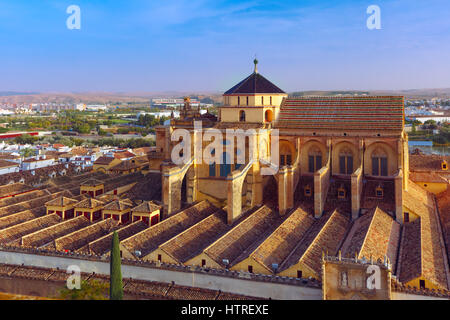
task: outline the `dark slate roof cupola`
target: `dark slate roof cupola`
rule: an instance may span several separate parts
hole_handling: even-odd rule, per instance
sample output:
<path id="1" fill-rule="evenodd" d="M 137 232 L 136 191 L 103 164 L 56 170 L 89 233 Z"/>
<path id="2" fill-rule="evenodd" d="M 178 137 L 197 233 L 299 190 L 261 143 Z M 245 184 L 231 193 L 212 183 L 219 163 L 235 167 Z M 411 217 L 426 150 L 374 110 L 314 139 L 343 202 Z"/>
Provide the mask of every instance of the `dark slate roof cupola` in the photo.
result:
<path id="1" fill-rule="evenodd" d="M 255 57 L 254 62 L 254 71 L 252 74 L 224 93 L 224 95 L 243 94 L 285 94 L 285 92 L 268 80 L 263 76 L 259 74 L 257 68 L 258 61 Z"/>

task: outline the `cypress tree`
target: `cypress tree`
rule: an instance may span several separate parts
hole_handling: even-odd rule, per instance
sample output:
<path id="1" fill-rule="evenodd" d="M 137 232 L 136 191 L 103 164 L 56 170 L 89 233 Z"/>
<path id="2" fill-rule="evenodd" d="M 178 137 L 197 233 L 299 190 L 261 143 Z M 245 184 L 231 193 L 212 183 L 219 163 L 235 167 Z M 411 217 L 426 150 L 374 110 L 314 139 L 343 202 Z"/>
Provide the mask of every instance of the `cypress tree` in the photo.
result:
<path id="1" fill-rule="evenodd" d="M 112 240 L 111 248 L 110 271 L 110 300 L 123 300 L 123 288 L 121 270 L 121 261 L 119 245 L 119 240 L 117 232 L 114 232 Z"/>

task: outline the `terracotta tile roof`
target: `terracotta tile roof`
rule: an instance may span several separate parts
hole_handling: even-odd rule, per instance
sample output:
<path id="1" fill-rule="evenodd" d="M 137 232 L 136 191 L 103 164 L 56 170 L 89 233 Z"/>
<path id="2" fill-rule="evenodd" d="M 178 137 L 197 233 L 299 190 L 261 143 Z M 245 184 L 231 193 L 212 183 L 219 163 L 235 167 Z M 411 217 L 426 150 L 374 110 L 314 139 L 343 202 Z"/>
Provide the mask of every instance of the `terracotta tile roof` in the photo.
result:
<path id="1" fill-rule="evenodd" d="M 409 172 L 409 177 L 412 181 L 417 182 L 441 183 L 450 183 L 448 178 L 445 177 L 445 174 L 442 174 L 434 172 Z"/>
<path id="2" fill-rule="evenodd" d="M 148 173 L 143 180 L 137 182 L 135 186 L 133 186 L 130 190 L 126 192 L 126 196 L 132 199 L 147 200 L 161 200 L 162 181 L 160 173 Z"/>
<path id="3" fill-rule="evenodd" d="M 410 223 L 405 224 L 403 228 L 401 245 L 400 250 L 399 265 L 399 280 L 404 283 L 405 283 L 414 279 L 421 276 L 422 272 L 422 268 L 421 249 L 421 222 L 420 218 Z"/>
<path id="4" fill-rule="evenodd" d="M 109 179 L 105 181 L 105 192 L 108 192 L 124 186 L 132 184 L 136 184 L 143 180 L 145 180 L 145 176 L 142 173 L 138 172 L 134 172 L 136 173 L 132 173 L 124 175 L 119 175 L 113 178 Z"/>
<path id="5" fill-rule="evenodd" d="M 136 155 L 128 151 L 123 151 L 121 152 L 115 152 L 114 154 L 114 158 L 119 159 L 127 158 L 131 158 L 135 156 Z"/>
<path id="6" fill-rule="evenodd" d="M 71 153 L 74 155 L 79 155 L 79 156 L 83 155 L 87 155 L 89 151 L 89 150 L 85 149 L 87 148 L 81 147 L 73 147 L 70 152 Z"/>
<path id="7" fill-rule="evenodd" d="M 313 217 L 301 208 L 297 208 L 250 256 L 268 269 L 268 270 L 273 272 L 272 268 L 272 264 L 276 264 L 280 265 L 289 255 L 295 248 L 315 221 Z"/>
<path id="8" fill-rule="evenodd" d="M 157 204 L 152 201 L 145 201 L 131 210 L 134 212 L 139 212 L 148 213 L 153 212 L 162 208 L 161 206 Z"/>
<path id="9" fill-rule="evenodd" d="M 61 251 L 67 250 L 71 251 L 75 251 L 80 248 L 86 245 L 90 242 L 95 240 L 117 229 L 119 222 L 114 220 L 110 218 L 110 219 L 103 220 L 59 238 L 55 240 L 55 246 L 56 250 Z"/>
<path id="10" fill-rule="evenodd" d="M 88 180 L 87 180 L 81 183 L 80 185 L 83 186 L 94 186 L 103 185 L 104 183 L 104 182 L 93 178 Z"/>
<path id="11" fill-rule="evenodd" d="M 331 213 L 325 214 L 315 222 L 306 235 L 290 255 L 283 263 L 280 268 L 280 271 L 284 270 L 299 262 L 307 265 L 310 269 L 315 271 L 319 277 L 321 273 L 322 253 L 324 252 L 330 255 L 336 255 L 339 247 L 345 236 L 350 225 L 350 221 L 346 215 L 339 213 L 337 210 Z"/>
<path id="12" fill-rule="evenodd" d="M 247 94 L 266 93 L 281 94 L 285 92 L 264 77 L 260 74 L 255 72 L 228 90 L 224 93 L 225 95 L 238 94 Z"/>
<path id="13" fill-rule="evenodd" d="M 7 228 L 0 231 L 0 243 L 5 244 L 10 243 L 15 240 L 20 240 L 20 238 L 26 235 L 47 227 L 54 225 L 61 222 L 61 218 L 56 214 L 52 214 L 44 216 L 38 218 L 15 225 Z"/>
<path id="14" fill-rule="evenodd" d="M 4 229 L 14 225 L 16 225 L 39 217 L 45 215 L 46 211 L 46 209 L 43 205 L 39 207 L 23 211 L 3 217 L 0 218 L 0 229 Z"/>
<path id="15" fill-rule="evenodd" d="M 191 258 L 199 254 L 208 246 L 219 238 L 232 228 L 227 225 L 226 218 L 227 220 L 226 212 L 220 210 L 202 220 L 188 229 L 159 246 L 161 249 L 181 264 L 182 264 Z"/>
<path id="16" fill-rule="evenodd" d="M 6 168 L 16 166 L 18 167 L 19 165 L 18 163 L 10 161 L 0 159 L 0 168 Z"/>
<path id="17" fill-rule="evenodd" d="M 92 198 L 88 198 L 81 201 L 75 205 L 75 208 L 85 208 L 92 209 L 96 208 L 101 207 L 104 205 L 104 202 Z"/>
<path id="18" fill-rule="evenodd" d="M 406 223 L 404 229 L 401 246 L 400 267 L 399 273 L 401 282 L 412 280 L 412 276 L 420 275 L 444 289 L 448 289 L 447 277 L 448 263 L 444 258 L 443 241 L 439 226 L 439 222 L 433 195 L 410 181 L 408 185 L 408 190 L 403 192 L 403 202 L 405 207 L 421 217 L 412 223 Z M 409 224 L 414 224 L 414 226 L 406 228 Z M 411 240 L 413 236 L 417 240 Z M 418 245 L 415 241 L 419 241 Z M 415 248 L 419 245 L 419 249 Z"/>
<path id="19" fill-rule="evenodd" d="M 68 191 L 63 191 L 54 194 L 42 196 L 37 198 L 14 204 L 0 208 L 0 217 L 8 216 L 12 214 L 45 205 L 45 203 L 51 200 L 61 196 L 65 196 L 71 198 L 74 196 Z"/>
<path id="20" fill-rule="evenodd" d="M 50 194 L 47 190 L 32 190 L 32 191 L 17 195 L 13 197 L 9 197 L 1 199 L 0 200 L 0 207 L 8 206 L 11 205 L 30 200 Z"/>
<path id="21" fill-rule="evenodd" d="M 128 281 L 124 287 L 124 292 L 129 293 L 142 293 L 160 298 L 165 296 L 171 286 L 171 284 L 166 283 L 154 282 L 138 280 L 134 280 L 132 281 Z"/>
<path id="22" fill-rule="evenodd" d="M 449 170 L 443 171 L 441 165 L 443 160 L 446 160 L 448 165 L 450 165 L 450 156 L 436 155 L 427 155 L 423 154 L 417 155 L 409 154 L 409 166 L 411 171 L 426 171 L 445 172 L 449 172 Z"/>
<path id="23" fill-rule="evenodd" d="M 10 276 L 23 278 L 30 279 L 45 280 L 49 278 L 53 273 L 54 272 L 52 269 L 33 267 L 25 266 L 21 266 L 17 268 L 8 276 Z"/>
<path id="24" fill-rule="evenodd" d="M 107 235 L 94 241 L 89 243 L 88 248 L 89 253 L 93 254 L 102 255 L 106 254 L 106 253 L 110 252 L 113 233 Z M 120 242 L 148 228 L 148 225 L 139 220 L 135 222 L 121 228 L 117 231 Z"/>
<path id="25" fill-rule="evenodd" d="M 4 197 L 33 190 L 34 189 L 30 186 L 26 185 L 22 183 L 16 183 L 12 184 L 4 185 L 0 186 L 0 197 Z"/>
<path id="26" fill-rule="evenodd" d="M 447 187 L 447 190 L 437 195 L 437 202 L 439 210 L 441 225 L 447 250 L 447 258 L 450 264 L 450 187 Z"/>
<path id="27" fill-rule="evenodd" d="M 218 294 L 217 291 L 199 288 L 180 286 L 176 285 L 171 287 L 166 295 L 166 297 L 173 299 L 180 300 L 214 300 Z"/>
<path id="28" fill-rule="evenodd" d="M 207 201 L 202 201 L 180 212 L 141 232 L 120 243 L 133 254 L 137 250 L 141 251 L 141 257 L 144 257 L 157 248 L 161 244 L 172 238 L 200 221 L 217 210 L 217 208 L 212 205 Z"/>
<path id="29" fill-rule="evenodd" d="M 81 216 L 68 220 L 35 232 L 22 237 L 22 246 L 27 247 L 40 247 L 45 245 L 53 241 L 58 238 L 88 226 L 90 224 L 88 219 L 82 216 Z"/>
<path id="30" fill-rule="evenodd" d="M 277 127 L 287 128 L 310 129 L 341 130 L 388 130 L 403 131 L 404 108 L 403 97 L 399 96 L 368 96 L 366 97 L 309 97 L 299 98 L 295 97 L 285 99 L 281 106 Z"/>
<path id="31" fill-rule="evenodd" d="M 133 169 L 137 169 L 142 167 L 149 163 L 148 162 L 148 161 L 146 157 L 145 156 L 145 161 L 140 160 L 136 159 L 124 160 L 119 163 L 111 168 L 110 170 L 113 171 L 117 170 L 124 171 Z"/>
<path id="32" fill-rule="evenodd" d="M 386 255 L 391 262 L 395 271 L 396 260 L 400 234 L 400 224 L 377 206 L 371 211 L 358 218 L 354 223 L 342 246 L 341 250 L 344 257 L 354 257 L 355 253 L 358 253 L 358 259 L 366 258 L 368 260 L 371 256 L 376 262 L 378 258 L 383 262 Z"/>
<path id="33" fill-rule="evenodd" d="M 94 163 L 94 165 L 107 165 L 109 164 L 114 160 L 116 159 L 114 157 L 110 157 L 102 156 L 103 157 L 99 157 Z"/>
<path id="34" fill-rule="evenodd" d="M 130 209 L 133 207 L 128 201 L 116 200 L 107 204 L 103 207 L 104 210 L 121 211 L 128 210 L 126 209 Z"/>
<path id="35" fill-rule="evenodd" d="M 244 220 L 235 226 L 223 236 L 204 250 L 205 255 L 206 254 L 217 263 L 223 266 L 223 259 L 227 259 L 230 263 L 229 266 L 232 266 L 239 262 L 241 257 L 244 258 L 243 254 L 248 257 L 255 248 L 250 248 L 256 243 L 263 240 L 268 236 L 267 232 L 272 232 L 279 224 L 281 221 L 279 215 L 267 206 L 263 206 L 254 212 Z"/>
<path id="36" fill-rule="evenodd" d="M 62 196 L 58 197 L 45 203 L 46 206 L 57 206 L 62 207 L 74 204 L 78 202 L 78 200 Z"/>
<path id="37" fill-rule="evenodd" d="M 20 159 L 21 157 L 17 155 L 18 156 L 7 153 L 4 153 L 0 154 L 0 159 L 5 160 L 13 160 Z"/>

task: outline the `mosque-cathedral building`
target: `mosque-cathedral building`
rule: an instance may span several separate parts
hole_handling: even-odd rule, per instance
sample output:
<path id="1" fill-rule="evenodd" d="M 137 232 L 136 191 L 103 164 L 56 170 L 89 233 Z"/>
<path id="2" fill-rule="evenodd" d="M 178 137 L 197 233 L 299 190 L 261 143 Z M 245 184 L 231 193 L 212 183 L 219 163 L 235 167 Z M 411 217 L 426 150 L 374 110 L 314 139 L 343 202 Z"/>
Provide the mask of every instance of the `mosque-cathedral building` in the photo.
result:
<path id="1" fill-rule="evenodd" d="M 218 115 L 202 114 L 186 102 L 179 119 L 171 119 L 170 125 L 156 127 L 156 149 L 147 154 L 147 159 L 119 165 L 103 159 L 94 165 L 95 170 L 75 175 L 69 180 L 57 177 L 49 185 L 33 188 L 19 183 L 0 188 L 0 256 L 6 257 L 25 252 L 54 259 L 62 255 L 102 264 L 108 257 L 112 231 L 118 231 L 123 264 L 147 268 L 149 275 L 158 274 L 146 288 L 153 298 L 290 298 L 290 292 L 296 292 L 293 298 L 354 299 L 449 298 L 450 215 L 449 156 L 424 155 L 419 152 L 409 154 L 408 137 L 404 130 L 404 98 L 399 96 L 292 97 L 259 73 L 256 59 L 253 73 L 224 93 Z M 176 278 L 176 273 L 195 272 L 196 277 L 216 277 L 209 285 L 223 283 L 223 288 L 189 288 L 182 283 L 195 277 Z M 216 155 L 216 151 L 204 136 L 209 129 L 221 134 L 219 162 L 199 161 L 198 153 Z M 189 134 L 190 142 L 179 156 L 190 155 L 182 164 L 175 164 L 171 155 L 180 142 L 172 136 L 180 129 Z M 248 132 L 242 145 L 225 134 L 231 129 Z M 378 269 L 375 289 L 368 284 L 372 274 L 367 271 L 370 266 Z M 9 265 L 0 265 L 0 277 L 14 277 Z M 171 286 L 162 279 L 161 270 L 174 275 Z M 238 278 L 245 285 L 226 285 Z M 283 286 L 299 288 L 282 294 Z M 38 268 L 39 263 L 28 260 L 30 268 Z M 272 149 L 275 138 L 279 141 L 278 150 Z M 271 160 L 273 154 L 277 155 L 278 164 L 274 165 Z M 137 284 L 130 280 L 130 287 L 137 288 Z M 270 168 L 274 174 L 264 174 Z"/>

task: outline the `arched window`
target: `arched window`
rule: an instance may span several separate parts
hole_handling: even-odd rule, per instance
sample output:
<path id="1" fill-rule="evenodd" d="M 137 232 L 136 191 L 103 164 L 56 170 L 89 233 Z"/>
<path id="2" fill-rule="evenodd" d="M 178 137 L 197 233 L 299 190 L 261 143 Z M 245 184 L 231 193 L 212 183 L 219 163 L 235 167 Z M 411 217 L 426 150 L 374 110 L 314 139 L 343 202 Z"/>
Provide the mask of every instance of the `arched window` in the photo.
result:
<path id="1" fill-rule="evenodd" d="M 372 154 L 371 156 L 372 160 L 372 175 L 375 176 L 387 176 L 388 174 L 388 160 L 386 152 L 380 148 L 377 148 Z"/>
<path id="2" fill-rule="evenodd" d="M 243 110 L 242 109 L 239 113 L 239 121 L 241 122 L 245 122 L 246 118 L 245 111 Z"/>
<path id="3" fill-rule="evenodd" d="M 342 174 L 352 174 L 353 172 L 353 155 L 350 149 L 346 148 L 344 148 L 339 154 L 339 173 Z"/>
<path id="4" fill-rule="evenodd" d="M 231 162 L 230 157 L 228 153 L 224 152 L 222 155 L 222 164 L 220 164 L 220 176 L 223 177 L 227 177 L 231 172 Z"/>
<path id="5" fill-rule="evenodd" d="M 309 150 L 308 155 L 308 170 L 311 174 L 322 168 L 322 153 L 318 147 L 314 147 Z"/>

